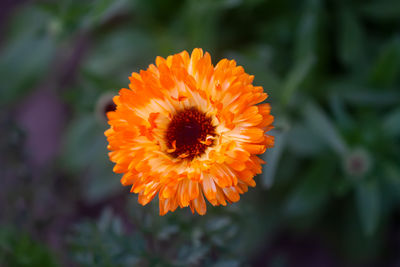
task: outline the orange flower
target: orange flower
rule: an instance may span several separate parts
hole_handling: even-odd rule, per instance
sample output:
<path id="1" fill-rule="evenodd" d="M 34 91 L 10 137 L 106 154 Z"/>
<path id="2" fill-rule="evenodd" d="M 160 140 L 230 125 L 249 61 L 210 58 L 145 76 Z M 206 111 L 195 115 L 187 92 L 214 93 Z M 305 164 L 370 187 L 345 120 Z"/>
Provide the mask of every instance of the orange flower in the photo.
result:
<path id="1" fill-rule="evenodd" d="M 113 97 L 117 110 L 107 113 L 111 127 L 105 132 L 109 143 L 108 147 L 111 161 L 115 162 L 114 173 L 124 173 L 121 184 L 131 186 L 131 192 L 139 194 L 138 202 L 145 206 L 158 194 L 160 216 L 179 207 L 189 207 L 203 216 L 206 212 L 206 203 L 204 197 L 213 205 L 225 205 L 239 200 L 241 194 L 247 191 L 249 186 L 255 187 L 254 175 L 261 173 L 262 160 L 256 156 L 274 145 L 274 138 L 265 133 L 272 128 L 273 117 L 270 113 L 270 104 L 258 104 L 268 98 L 262 87 L 252 85 L 254 76 L 246 74 L 241 66 L 237 66 L 234 60 L 223 59 L 214 68 L 209 53 L 203 54 L 202 49 L 194 49 L 191 55 L 184 51 L 166 58 L 156 57 L 156 65 L 151 64 L 147 70 L 131 74 L 129 89 L 121 89 L 118 96 Z"/>

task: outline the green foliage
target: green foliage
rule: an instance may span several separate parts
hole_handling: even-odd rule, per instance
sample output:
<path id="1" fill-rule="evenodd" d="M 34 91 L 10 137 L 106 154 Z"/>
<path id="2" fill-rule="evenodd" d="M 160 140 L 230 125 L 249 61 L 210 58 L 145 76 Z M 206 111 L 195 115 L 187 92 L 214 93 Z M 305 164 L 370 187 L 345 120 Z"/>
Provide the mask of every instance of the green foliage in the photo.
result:
<path id="1" fill-rule="evenodd" d="M 112 164 L 107 157 L 106 142 L 105 138 L 103 134 L 105 128 L 102 122 L 95 120 L 93 114 L 80 117 L 70 123 L 69 128 L 65 130 L 64 143 L 62 148 L 61 161 L 64 169 L 71 174 L 78 174 L 84 169 L 89 179 L 85 185 L 85 199 L 89 202 L 95 202 L 119 192 L 121 188 L 118 177 L 112 171 Z"/>
<path id="2" fill-rule="evenodd" d="M 364 230 L 369 236 L 375 231 L 379 221 L 380 209 L 380 196 L 379 189 L 377 185 L 376 181 L 364 181 L 359 184 L 356 190 L 356 196 L 358 208 L 360 215 L 360 220 L 362 224 Z"/>
<path id="3" fill-rule="evenodd" d="M 8 41 L 0 51 L 0 76 L 2 82 L 0 86 L 0 104 L 4 105 L 21 97 L 37 84 L 43 73 L 48 72 L 50 63 L 55 53 L 55 45 L 53 36 L 50 34 L 48 26 L 48 17 L 39 10 L 35 8 L 21 10 L 19 14 L 10 22 L 12 30 L 8 33 L 9 37 Z M 22 25 L 22 21 L 27 24 L 31 24 L 33 27 L 26 27 Z"/>
<path id="4" fill-rule="evenodd" d="M 50 250 L 39 242 L 33 240 L 28 234 L 21 232 L 16 229 L 12 227 L 0 226 L 0 263 L 5 264 L 5 266 L 11 266 L 20 267 L 27 266 L 41 266 L 45 267 L 58 266 L 55 262 L 55 260 Z"/>
<path id="5" fill-rule="evenodd" d="M 131 218 L 138 228 L 132 233 L 127 232 L 120 217 L 115 214 L 109 209 L 105 209 L 97 222 L 88 221 L 77 224 L 68 239 L 74 261 L 83 266 L 188 266 L 198 265 L 218 266 L 230 263 L 238 266 L 239 261 L 233 257 L 229 242 L 238 235 L 240 221 L 229 215 L 221 216 L 215 216 L 210 219 L 197 220 L 186 216 L 168 216 L 166 221 L 159 218 L 155 209 L 152 207 L 133 213 Z M 131 204 L 138 209 L 138 204 Z"/>
<path id="6" fill-rule="evenodd" d="M 386 44 L 382 48 L 376 63 L 374 65 L 371 76 L 371 83 L 377 87 L 383 86 L 388 87 L 392 86 L 396 80 L 400 75 L 400 37 L 397 37 L 392 40 Z"/>
<path id="7" fill-rule="evenodd" d="M 121 219 L 114 216 L 110 209 L 105 209 L 98 221 L 99 222 L 83 222 L 75 226 L 73 232 L 68 240 L 69 242 L 73 259 L 82 266 L 143 266 L 143 259 L 145 251 L 145 242 L 143 238 L 140 234 L 136 234 L 130 235 L 125 232 L 123 228 Z"/>

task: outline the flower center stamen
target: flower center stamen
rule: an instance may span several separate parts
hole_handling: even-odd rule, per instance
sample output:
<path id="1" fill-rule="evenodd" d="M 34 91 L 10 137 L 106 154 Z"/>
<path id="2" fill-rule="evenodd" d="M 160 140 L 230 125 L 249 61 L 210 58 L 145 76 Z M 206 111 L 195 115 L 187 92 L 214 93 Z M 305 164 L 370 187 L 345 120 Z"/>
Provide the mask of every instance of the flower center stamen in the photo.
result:
<path id="1" fill-rule="evenodd" d="M 167 153 L 176 158 L 184 158 L 190 160 L 198 156 L 200 156 L 205 152 L 206 148 L 214 144 L 215 130 L 215 126 L 213 126 L 211 118 L 206 116 L 207 115 L 194 108 L 185 109 L 174 115 L 168 127 L 166 135 L 166 143 L 168 148 Z"/>

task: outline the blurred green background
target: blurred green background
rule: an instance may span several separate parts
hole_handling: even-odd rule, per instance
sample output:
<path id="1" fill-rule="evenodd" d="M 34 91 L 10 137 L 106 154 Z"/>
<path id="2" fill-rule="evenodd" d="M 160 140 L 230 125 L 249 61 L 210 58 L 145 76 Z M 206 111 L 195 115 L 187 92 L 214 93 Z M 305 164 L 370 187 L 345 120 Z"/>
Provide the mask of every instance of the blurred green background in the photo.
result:
<path id="1" fill-rule="evenodd" d="M 304 1 L 290 0 L 183 0 L 15 1 L 7 0 L 0 5 L 0 266 L 273 266 L 400 266 L 400 0 L 308 0 Z M 110 107 L 110 96 L 127 86 L 130 73 L 147 67 L 158 56 L 165 56 L 200 46 L 211 53 L 214 64 L 224 57 L 237 60 L 269 94 L 275 121 L 276 146 L 263 156 L 267 162 L 263 174 L 256 178 L 257 187 L 249 190 L 239 202 L 222 208 L 209 205 L 206 216 L 191 215 L 189 209 L 179 210 L 159 218 L 157 200 L 144 207 L 137 204 L 137 197 L 119 184 L 120 175 L 113 174 L 106 150 L 104 111 Z"/>

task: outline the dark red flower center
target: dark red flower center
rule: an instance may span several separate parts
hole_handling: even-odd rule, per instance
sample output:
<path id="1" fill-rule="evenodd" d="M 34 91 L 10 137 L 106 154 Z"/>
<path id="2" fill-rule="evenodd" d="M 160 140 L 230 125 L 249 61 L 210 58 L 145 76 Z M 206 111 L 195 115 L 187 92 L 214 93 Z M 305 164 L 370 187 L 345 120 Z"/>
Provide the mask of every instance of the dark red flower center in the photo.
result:
<path id="1" fill-rule="evenodd" d="M 215 126 L 213 126 L 211 118 L 206 115 L 195 108 L 191 108 L 189 109 L 184 109 L 173 116 L 172 120 L 168 126 L 168 129 L 166 135 L 166 141 L 168 148 L 168 153 L 176 158 L 183 158 L 191 160 L 195 157 L 203 154 L 207 147 L 211 146 L 214 142 L 213 140 L 215 136 Z"/>

